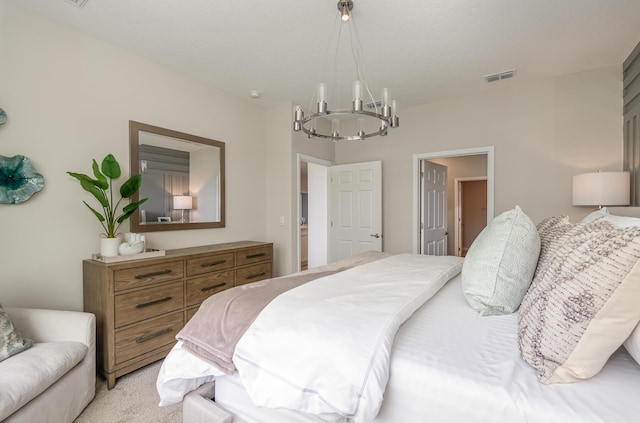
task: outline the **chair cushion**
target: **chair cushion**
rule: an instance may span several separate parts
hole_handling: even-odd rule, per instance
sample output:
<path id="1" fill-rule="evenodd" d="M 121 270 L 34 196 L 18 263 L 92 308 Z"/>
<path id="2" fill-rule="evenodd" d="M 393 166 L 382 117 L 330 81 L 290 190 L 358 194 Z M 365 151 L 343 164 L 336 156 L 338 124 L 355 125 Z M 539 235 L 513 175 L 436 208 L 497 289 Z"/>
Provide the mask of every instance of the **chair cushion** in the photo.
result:
<path id="1" fill-rule="evenodd" d="M 51 342 L 47 343 L 35 343 L 33 347 L 0 363 L 0 421 L 11 415 L 35 397 L 44 391 L 84 359 L 88 350 L 87 346 L 78 342 Z"/>

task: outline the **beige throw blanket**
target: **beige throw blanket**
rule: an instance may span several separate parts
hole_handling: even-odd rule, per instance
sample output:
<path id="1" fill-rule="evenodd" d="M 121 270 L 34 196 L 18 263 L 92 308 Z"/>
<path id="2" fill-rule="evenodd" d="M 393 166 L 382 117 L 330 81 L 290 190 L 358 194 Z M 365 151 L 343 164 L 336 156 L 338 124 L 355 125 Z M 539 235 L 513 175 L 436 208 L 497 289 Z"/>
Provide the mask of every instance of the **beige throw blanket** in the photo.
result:
<path id="1" fill-rule="evenodd" d="M 184 348 L 200 358 L 215 365 L 228 374 L 233 374 L 235 368 L 232 359 L 237 343 L 265 306 L 280 294 L 310 281 L 342 271 L 358 265 L 377 260 L 389 256 L 389 254 L 370 251 L 351 258 L 291 275 L 234 287 L 214 295 L 204 301 L 197 312 L 177 335 L 177 339 L 183 342 Z"/>

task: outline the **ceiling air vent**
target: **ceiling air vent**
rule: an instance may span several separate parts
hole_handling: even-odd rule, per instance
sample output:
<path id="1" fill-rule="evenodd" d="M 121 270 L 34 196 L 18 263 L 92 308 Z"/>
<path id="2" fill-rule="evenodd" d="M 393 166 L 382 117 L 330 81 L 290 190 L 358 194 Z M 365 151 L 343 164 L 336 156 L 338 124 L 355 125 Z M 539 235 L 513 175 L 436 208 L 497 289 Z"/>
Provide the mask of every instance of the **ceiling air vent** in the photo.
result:
<path id="1" fill-rule="evenodd" d="M 488 75 L 485 75 L 484 78 L 486 81 L 488 83 L 511 78 L 515 76 L 516 71 L 517 70 L 514 69 L 502 72 Z"/>
<path id="2" fill-rule="evenodd" d="M 65 0 L 66 2 L 74 5 L 80 8 L 84 7 L 88 0 Z"/>

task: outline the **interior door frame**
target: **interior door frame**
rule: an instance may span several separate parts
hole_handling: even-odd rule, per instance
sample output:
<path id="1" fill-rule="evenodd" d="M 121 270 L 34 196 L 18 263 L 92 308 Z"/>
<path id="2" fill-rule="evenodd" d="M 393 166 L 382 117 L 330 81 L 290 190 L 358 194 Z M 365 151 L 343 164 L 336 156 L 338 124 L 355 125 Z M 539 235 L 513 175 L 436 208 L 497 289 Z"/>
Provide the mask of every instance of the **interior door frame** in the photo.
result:
<path id="1" fill-rule="evenodd" d="M 463 177 L 455 178 L 454 187 L 454 219 L 456 234 L 454 238 L 454 251 L 456 256 L 460 256 L 462 249 L 462 211 L 461 209 L 462 183 L 472 181 L 486 181 L 488 177 L 482 176 L 477 176 L 473 177 Z"/>
<path id="2" fill-rule="evenodd" d="M 300 240 L 301 236 L 300 219 L 302 215 L 301 188 L 301 178 L 302 162 L 312 163 L 328 167 L 334 166 L 334 162 L 299 153 L 297 155 L 297 186 L 296 190 L 297 194 L 297 201 L 296 199 L 297 208 L 295 224 L 296 230 L 295 229 L 296 238 L 295 245 L 297 246 L 296 263 L 294 267 L 297 271 L 301 271 L 301 249 Z M 329 241 L 329 235 L 327 232 L 327 242 L 328 248 L 330 248 Z"/>
<path id="3" fill-rule="evenodd" d="M 420 161 L 426 159 L 433 159 L 447 157 L 455 157 L 477 155 L 487 155 L 487 226 L 493 220 L 494 212 L 494 146 L 483 147 L 427 153 L 413 154 L 413 248 L 413 253 L 418 254 L 420 250 Z"/>

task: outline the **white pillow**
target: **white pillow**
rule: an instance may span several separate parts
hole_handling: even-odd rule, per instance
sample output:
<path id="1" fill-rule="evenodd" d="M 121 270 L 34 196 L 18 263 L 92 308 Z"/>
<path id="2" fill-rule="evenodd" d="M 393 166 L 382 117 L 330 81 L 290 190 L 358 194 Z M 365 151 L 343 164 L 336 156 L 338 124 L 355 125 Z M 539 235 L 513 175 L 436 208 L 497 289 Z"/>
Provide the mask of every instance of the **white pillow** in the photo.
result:
<path id="1" fill-rule="evenodd" d="M 595 211 L 586 216 L 582 221 L 587 222 L 593 221 L 599 218 L 604 217 L 617 226 L 622 228 L 626 228 L 631 227 L 640 226 L 640 218 L 636 217 L 614 215 L 610 213 L 606 207 L 602 207 L 604 208 Z"/>
<path id="2" fill-rule="evenodd" d="M 624 343 L 624 347 L 633 358 L 640 364 L 640 325 L 638 325 Z"/>
<path id="3" fill-rule="evenodd" d="M 513 209 L 505 212 L 494 219 L 492 223 L 485 227 L 472 244 L 465 258 L 461 276 L 464 296 L 473 309 L 484 315 L 510 314 L 517 310 L 533 278 L 540 250 L 540 238 L 534 222 L 517 206 Z"/>

